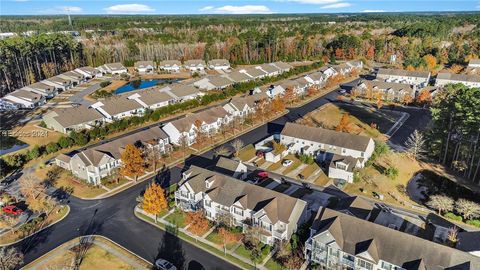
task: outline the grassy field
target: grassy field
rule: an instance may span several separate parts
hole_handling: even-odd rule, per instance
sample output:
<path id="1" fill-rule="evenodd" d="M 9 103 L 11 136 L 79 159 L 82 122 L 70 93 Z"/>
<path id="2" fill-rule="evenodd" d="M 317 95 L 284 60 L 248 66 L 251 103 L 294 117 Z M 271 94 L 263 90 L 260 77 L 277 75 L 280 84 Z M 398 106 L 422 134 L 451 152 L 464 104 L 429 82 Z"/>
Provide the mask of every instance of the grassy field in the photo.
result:
<path id="1" fill-rule="evenodd" d="M 19 125 L 12 129 L 12 136 L 25 143 L 29 144 L 29 147 L 25 149 L 30 149 L 37 145 L 45 145 L 51 142 L 57 142 L 60 137 L 62 137 L 61 133 L 51 130 L 44 129 L 37 126 L 41 122 L 29 122 L 24 125 Z M 22 149 L 24 151 L 26 150 Z"/>
<path id="2" fill-rule="evenodd" d="M 371 166 L 364 168 L 359 171 L 359 181 L 346 185 L 344 191 L 353 194 L 361 194 L 361 195 L 373 198 L 373 191 L 378 193 L 384 195 L 384 201 L 395 204 L 404 205 L 407 203 L 413 203 L 404 191 L 403 187 L 406 187 L 408 182 L 422 167 L 417 161 L 410 158 L 402 153 L 395 153 L 391 152 L 381 157 Z M 383 171 L 389 167 L 394 167 L 398 169 L 399 173 L 396 178 L 392 179 L 383 174 Z"/>
<path id="3" fill-rule="evenodd" d="M 235 251 L 235 253 L 244 257 L 248 259 L 250 259 L 250 257 L 251 251 L 243 244 L 242 243 Z M 263 245 L 262 247 L 261 256 L 255 261 L 258 263 L 262 262 L 264 258 L 268 255 L 271 250 L 271 247 L 267 245 Z"/>
<path id="4" fill-rule="evenodd" d="M 218 234 L 218 232 L 219 231 L 215 230 L 207 236 L 206 239 L 207 240 L 218 245 L 223 247 L 223 243 L 222 236 Z M 231 242 L 233 243 L 228 243 L 225 247 L 229 250 L 236 246 L 239 243 L 237 242 Z"/>
<path id="5" fill-rule="evenodd" d="M 283 267 L 272 258 L 270 259 L 266 262 L 264 266 L 268 269 L 271 270 L 279 270 L 286 269 Z"/>
<path id="6" fill-rule="evenodd" d="M 173 224 L 175 224 L 179 227 L 182 228 L 186 226 L 187 224 L 185 223 L 186 215 L 185 213 L 179 210 L 175 210 L 174 212 L 166 217 L 165 220 Z"/>
<path id="7" fill-rule="evenodd" d="M 238 157 L 239 158 L 243 161 L 247 161 L 255 157 L 255 149 L 253 145 L 251 144 L 249 144 L 241 150 L 240 151 Z"/>
<path id="8" fill-rule="evenodd" d="M 100 243 L 101 245 L 105 245 L 116 253 L 118 252 L 122 256 L 118 256 L 112 252 L 108 251 L 98 244 L 94 244 L 89 247 L 80 265 L 79 269 L 82 270 L 107 269 L 151 269 L 150 265 L 136 256 L 126 251 L 122 248 L 112 242 L 102 238 L 96 238 L 94 243 Z M 24 269 L 37 269 L 41 270 L 56 269 L 68 269 L 72 267 L 75 259 L 75 247 L 69 248 L 67 247 L 73 244 L 78 243 L 78 239 L 74 239 L 64 244 L 57 249 L 49 253 L 44 257 L 26 266 Z M 127 262 L 131 260 L 134 261 L 142 268 L 137 268 Z"/>
<path id="9" fill-rule="evenodd" d="M 106 192 L 106 190 L 99 187 L 88 185 L 84 182 L 78 179 L 77 179 L 68 172 L 63 169 L 58 179 L 55 183 L 56 188 L 73 188 L 73 195 L 77 197 L 84 198 L 94 198 Z"/>
<path id="10" fill-rule="evenodd" d="M 342 117 L 345 113 L 349 113 L 349 121 L 348 128 L 350 133 L 368 136 L 384 141 L 388 138 L 380 132 L 386 132 L 395 122 L 399 115 L 389 114 L 383 111 L 378 111 L 368 108 L 351 106 L 343 104 L 337 104 L 329 103 L 312 112 L 305 116 L 298 122 L 307 126 L 322 127 L 329 129 L 334 129 L 339 124 Z M 377 130 L 369 125 L 373 123 L 377 124 Z"/>

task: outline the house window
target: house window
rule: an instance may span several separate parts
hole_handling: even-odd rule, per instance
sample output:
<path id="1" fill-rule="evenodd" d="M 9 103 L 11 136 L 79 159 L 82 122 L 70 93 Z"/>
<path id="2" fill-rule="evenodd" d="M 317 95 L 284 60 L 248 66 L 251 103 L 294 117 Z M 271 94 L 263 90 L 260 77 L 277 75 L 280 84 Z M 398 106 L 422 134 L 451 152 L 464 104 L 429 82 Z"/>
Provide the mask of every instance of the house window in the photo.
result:
<path id="1" fill-rule="evenodd" d="M 205 206 L 210 207 L 211 207 L 211 201 L 209 200 L 204 200 L 204 202 Z"/>
<path id="2" fill-rule="evenodd" d="M 364 152 L 361 152 L 361 157 L 364 157 Z"/>
<path id="3" fill-rule="evenodd" d="M 395 267 L 391 264 L 387 262 L 382 261 L 381 264 L 381 269 L 388 270 L 395 270 Z"/>
<path id="4" fill-rule="evenodd" d="M 337 163 L 336 166 L 337 169 L 346 170 L 347 168 L 348 167 L 344 164 Z"/>
<path id="5" fill-rule="evenodd" d="M 372 270 L 373 268 L 373 264 L 369 262 L 359 259 L 358 258 L 357 265 L 357 266 L 363 269 Z"/>
<path id="6" fill-rule="evenodd" d="M 240 209 L 236 207 L 233 207 L 233 213 L 235 213 L 237 215 L 243 216 L 243 210 Z"/>

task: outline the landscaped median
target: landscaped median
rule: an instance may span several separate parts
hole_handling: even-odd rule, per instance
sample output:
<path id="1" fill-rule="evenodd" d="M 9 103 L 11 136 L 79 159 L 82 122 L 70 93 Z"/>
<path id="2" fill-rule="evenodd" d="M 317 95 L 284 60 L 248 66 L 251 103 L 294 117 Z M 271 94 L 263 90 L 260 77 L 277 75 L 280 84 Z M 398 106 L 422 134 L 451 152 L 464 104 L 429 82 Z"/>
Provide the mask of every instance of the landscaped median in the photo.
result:
<path id="1" fill-rule="evenodd" d="M 67 205 L 61 205 L 52 210 L 49 214 L 44 217 L 43 216 L 39 216 L 28 221 L 28 222 L 17 227 L 12 228 L 0 235 L 0 246 L 7 246 L 21 241 L 26 238 L 43 230 L 61 221 L 67 216 L 70 211 L 70 207 Z"/>
<path id="2" fill-rule="evenodd" d="M 134 211 L 135 216 L 140 219 L 169 233 L 174 233 L 176 237 L 188 242 L 202 249 L 243 269 L 256 269 L 251 263 L 248 258 L 244 258 L 238 257 L 246 254 L 238 254 L 237 249 L 233 252 L 229 250 L 225 253 L 221 245 L 215 242 L 214 236 L 204 238 L 196 236 L 184 229 L 188 225 L 184 223 L 185 218 L 185 214 L 179 210 L 174 210 L 162 217 L 157 216 L 157 221 L 155 221 L 155 217 L 145 212 L 137 206 Z M 175 229 L 174 223 L 169 222 L 176 222 L 177 227 Z M 233 253 L 237 255 L 232 255 Z"/>
<path id="3" fill-rule="evenodd" d="M 70 240 L 25 266 L 23 269 L 35 269 L 39 270 L 58 269 L 82 269 L 86 270 L 103 269 L 129 269 L 146 270 L 152 268 L 152 264 L 129 251 L 104 236 L 90 235 Z"/>

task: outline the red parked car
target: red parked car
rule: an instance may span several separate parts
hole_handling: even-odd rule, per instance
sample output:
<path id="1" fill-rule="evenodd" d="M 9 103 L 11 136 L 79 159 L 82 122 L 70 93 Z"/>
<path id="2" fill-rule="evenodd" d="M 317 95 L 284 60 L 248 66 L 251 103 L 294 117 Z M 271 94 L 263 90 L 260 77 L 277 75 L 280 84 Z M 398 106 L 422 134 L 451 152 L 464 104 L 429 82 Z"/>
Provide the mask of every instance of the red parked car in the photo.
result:
<path id="1" fill-rule="evenodd" d="M 260 178 L 268 178 L 269 176 L 268 177 L 268 172 L 263 171 L 261 172 L 260 172 L 256 175 Z"/>
<path id="2" fill-rule="evenodd" d="M 24 213 L 22 212 L 24 211 L 19 208 L 13 205 L 9 205 L 2 208 L 2 209 L 4 213 L 14 215 L 20 215 L 22 213 Z"/>

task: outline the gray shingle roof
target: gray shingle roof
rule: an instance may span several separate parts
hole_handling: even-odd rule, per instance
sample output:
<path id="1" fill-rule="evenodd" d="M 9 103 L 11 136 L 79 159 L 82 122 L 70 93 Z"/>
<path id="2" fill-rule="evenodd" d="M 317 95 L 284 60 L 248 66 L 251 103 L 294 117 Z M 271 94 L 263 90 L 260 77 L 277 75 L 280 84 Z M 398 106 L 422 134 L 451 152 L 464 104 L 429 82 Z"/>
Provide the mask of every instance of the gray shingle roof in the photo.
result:
<path id="1" fill-rule="evenodd" d="M 377 261 L 382 260 L 407 269 L 429 269 L 438 270 L 456 266 L 461 268 L 451 268 L 454 269 L 480 269 L 480 258 L 464 252 L 408 234 L 399 231 L 326 208 L 321 208 L 318 212 L 316 219 L 312 225 L 312 229 L 316 230 L 316 235 L 322 232 L 328 231 L 342 250 L 352 255 L 356 255 L 366 250 Z M 422 265 L 426 268 L 417 268 Z M 417 266 L 412 268 L 413 264 Z"/>
<path id="2" fill-rule="evenodd" d="M 250 77 L 247 75 L 238 71 L 234 71 L 228 74 L 229 79 L 230 78 L 234 81 L 238 83 L 244 82 L 250 80 Z"/>
<path id="3" fill-rule="evenodd" d="M 53 117 L 56 121 L 64 127 L 68 127 L 85 123 L 97 120 L 101 120 L 105 117 L 96 110 L 92 108 L 88 108 L 84 106 L 75 107 L 62 109 L 57 109 L 53 111 L 59 116 Z"/>
<path id="4" fill-rule="evenodd" d="M 156 66 L 154 62 L 152 61 L 138 61 L 134 63 L 134 67 L 139 68 L 143 68 L 149 66 L 155 67 Z"/>
<path id="5" fill-rule="evenodd" d="M 205 192 L 214 201 L 226 206 L 230 206 L 238 201 L 244 208 L 256 211 L 263 209 L 270 220 L 275 223 L 279 220 L 286 223 L 290 223 L 290 218 L 295 210 L 298 202 L 302 211 L 307 204 L 303 201 L 275 191 L 255 185 L 215 172 L 210 171 L 206 169 L 195 166 L 191 166 L 189 170 L 185 172 L 189 177 L 180 183 L 182 185 L 187 182 L 193 188 L 196 193 L 201 192 Z M 211 187 L 207 189 L 205 180 L 214 181 Z"/>
<path id="6" fill-rule="evenodd" d="M 427 79 L 429 77 L 430 73 L 425 71 L 411 71 L 396 69 L 386 69 L 380 68 L 382 69 L 379 69 L 377 74 L 380 75 L 392 75 L 396 76 L 413 77 L 418 77 Z"/>
<path id="7" fill-rule="evenodd" d="M 365 151 L 371 139 L 371 138 L 364 136 L 340 132 L 335 131 L 321 128 L 311 127 L 294 123 L 287 122 L 284 128 L 280 134 L 296 138 L 303 139 L 315 142 L 323 143 L 335 146 L 361 151 Z"/>
<path id="8" fill-rule="evenodd" d="M 160 66 L 168 67 L 176 65 L 179 66 L 181 66 L 181 62 L 177 60 L 165 60 L 160 62 Z"/>
<path id="9" fill-rule="evenodd" d="M 229 66 L 230 64 L 228 60 L 226 59 L 213 59 L 208 61 L 208 64 L 214 66 Z"/>
<path id="10" fill-rule="evenodd" d="M 193 60 L 189 60 L 185 61 L 184 65 L 187 67 L 191 67 L 204 66 L 205 68 L 206 64 L 205 61 L 200 59 L 195 59 Z"/>
<path id="11" fill-rule="evenodd" d="M 477 83 L 480 82 L 480 76 L 476 75 L 460 74 L 456 74 L 452 73 L 442 72 L 437 75 L 437 79 L 451 80 L 455 81 L 464 82 L 473 82 Z"/>

